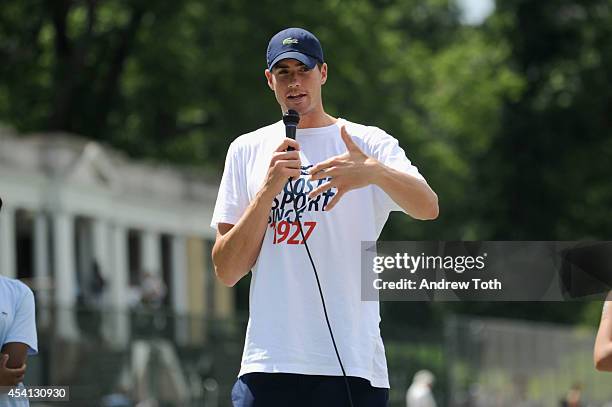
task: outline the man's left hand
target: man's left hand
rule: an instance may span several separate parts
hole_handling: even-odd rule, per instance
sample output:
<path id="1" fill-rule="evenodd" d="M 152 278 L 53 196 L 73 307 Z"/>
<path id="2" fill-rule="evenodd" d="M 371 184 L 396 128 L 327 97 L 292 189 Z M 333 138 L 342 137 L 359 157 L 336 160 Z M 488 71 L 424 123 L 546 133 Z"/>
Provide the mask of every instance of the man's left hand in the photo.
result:
<path id="1" fill-rule="evenodd" d="M 310 170 L 311 180 L 317 180 L 331 177 L 331 180 L 321 185 L 309 194 L 309 198 L 314 198 L 323 192 L 334 187 L 337 188 L 337 193 L 327 205 L 325 211 L 331 210 L 345 193 L 351 190 L 367 186 L 372 183 L 372 176 L 379 163 L 373 158 L 366 155 L 353 140 L 346 130 L 345 126 L 341 126 L 341 136 L 347 148 L 347 152 L 341 155 L 333 157 L 314 166 Z"/>

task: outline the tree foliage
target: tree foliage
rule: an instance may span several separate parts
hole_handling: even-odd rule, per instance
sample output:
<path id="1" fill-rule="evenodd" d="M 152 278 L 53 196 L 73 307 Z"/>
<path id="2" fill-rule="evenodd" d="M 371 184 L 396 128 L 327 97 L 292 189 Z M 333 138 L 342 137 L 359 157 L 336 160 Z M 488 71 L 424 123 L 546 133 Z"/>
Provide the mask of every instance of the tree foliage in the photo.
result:
<path id="1" fill-rule="evenodd" d="M 384 232 L 385 239 L 474 239 L 521 240 L 607 238 L 612 227 L 610 173 L 612 110 L 612 4 L 607 0 L 504 0 L 482 27 L 461 26 L 458 8 L 452 0 L 336 0 L 283 3 L 271 0 L 252 2 L 241 0 L 53 0 L 3 0 L 0 12 L 0 119 L 23 131 L 58 130 L 73 132 L 113 145 L 134 157 L 200 166 L 220 172 L 227 147 L 236 136 L 278 119 L 280 112 L 263 74 L 267 41 L 277 31 L 288 26 L 302 26 L 316 33 L 323 43 L 330 77 L 324 88 L 325 107 L 331 114 L 383 128 L 396 137 L 440 197 L 441 217 L 434 222 L 417 222 L 395 213 Z M 494 307 L 472 306 L 476 310 L 502 312 Z"/>

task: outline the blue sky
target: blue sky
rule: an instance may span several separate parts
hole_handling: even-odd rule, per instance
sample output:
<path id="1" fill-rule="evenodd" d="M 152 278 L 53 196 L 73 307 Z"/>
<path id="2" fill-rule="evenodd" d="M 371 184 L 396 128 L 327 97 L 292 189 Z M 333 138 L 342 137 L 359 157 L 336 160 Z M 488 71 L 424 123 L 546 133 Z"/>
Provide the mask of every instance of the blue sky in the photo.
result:
<path id="1" fill-rule="evenodd" d="M 463 11 L 462 22 L 471 25 L 477 25 L 482 23 L 495 9 L 495 0 L 456 0 L 458 4 Z"/>

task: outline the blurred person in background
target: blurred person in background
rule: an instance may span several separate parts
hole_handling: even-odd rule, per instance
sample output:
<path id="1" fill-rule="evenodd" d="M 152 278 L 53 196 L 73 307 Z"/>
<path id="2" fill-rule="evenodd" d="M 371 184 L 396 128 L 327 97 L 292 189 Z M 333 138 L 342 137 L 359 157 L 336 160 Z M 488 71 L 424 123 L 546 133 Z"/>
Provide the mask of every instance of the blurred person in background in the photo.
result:
<path id="1" fill-rule="evenodd" d="M 162 306 L 167 293 L 167 288 L 161 277 L 157 274 L 149 271 L 144 271 L 141 283 L 141 299 L 144 305 L 156 310 L 160 309 Z"/>
<path id="2" fill-rule="evenodd" d="M 437 406 L 434 398 L 432 394 L 432 390 L 435 379 L 434 375 L 429 370 L 420 370 L 414 376 L 413 381 L 406 394 L 406 407 L 435 407 Z"/>
<path id="3" fill-rule="evenodd" d="M 146 310 L 152 313 L 152 321 L 155 328 L 159 330 L 163 329 L 166 325 L 166 316 L 163 309 L 164 302 L 167 292 L 167 287 L 160 275 L 156 273 L 148 271 L 144 271 L 141 283 L 140 290 L 142 304 Z"/>
<path id="4" fill-rule="evenodd" d="M 597 370 L 612 372 L 612 295 L 612 291 L 610 291 L 604 303 L 601 320 L 595 343 L 594 352 L 594 363 Z"/>
<path id="5" fill-rule="evenodd" d="M 125 386 L 119 385 L 115 392 L 107 395 L 103 397 L 100 403 L 100 407 L 132 407 L 135 405 L 132 401 L 129 396 L 129 389 Z"/>
<path id="6" fill-rule="evenodd" d="M 96 260 L 94 260 L 92 266 L 92 273 L 93 271 L 92 279 L 90 284 L 91 298 L 92 305 L 96 307 L 96 308 L 100 308 L 103 304 L 105 287 L 106 287 L 106 282 L 100 270 L 99 262 Z"/>
<path id="7" fill-rule="evenodd" d="M 218 231 L 212 257 L 216 275 L 226 286 L 233 286 L 253 269 L 249 302 L 249 319 L 240 373 L 232 391 L 234 407 L 305 405 L 318 407 L 347 405 L 349 387 L 355 407 L 383 407 L 387 405 L 389 384 L 385 353 L 379 327 L 380 314 L 378 301 L 361 301 L 360 276 L 361 241 L 376 241 L 391 211 L 402 211 L 417 219 L 435 219 L 438 215 L 438 199 L 416 167 L 410 161 L 396 139 L 377 127 L 362 125 L 329 115 L 324 111 L 321 91 L 329 76 L 320 42 L 312 33 L 300 28 L 289 28 L 274 35 L 268 44 L 265 77 L 282 111 L 295 110 L 300 116 L 295 139 L 287 138 L 283 122 L 279 121 L 237 138 L 230 145 L 211 224 Z M 345 382 L 327 326 L 318 287 L 304 242 L 313 255 L 338 349 L 347 377 Z M 304 227 L 301 235 L 298 219 Z M 291 189 L 288 178 L 294 178 Z"/>
<path id="8" fill-rule="evenodd" d="M 570 389 L 564 399 L 562 399 L 560 403 L 560 407 L 583 407 L 582 400 L 582 385 L 579 383 L 575 383 Z"/>

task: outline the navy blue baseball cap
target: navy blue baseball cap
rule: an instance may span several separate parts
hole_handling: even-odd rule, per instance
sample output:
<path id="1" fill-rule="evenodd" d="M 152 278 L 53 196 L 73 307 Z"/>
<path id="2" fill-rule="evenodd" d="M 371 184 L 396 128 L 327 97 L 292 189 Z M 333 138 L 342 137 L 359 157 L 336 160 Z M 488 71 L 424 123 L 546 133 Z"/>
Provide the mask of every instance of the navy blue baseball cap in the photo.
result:
<path id="1" fill-rule="evenodd" d="M 323 51 L 320 43 L 316 36 L 304 29 L 300 28 L 288 28 L 281 31 L 272 37 L 268 45 L 267 52 L 267 68 L 271 70 L 276 63 L 283 59 L 295 59 L 306 65 L 309 69 L 313 69 L 316 64 L 324 62 Z"/>

